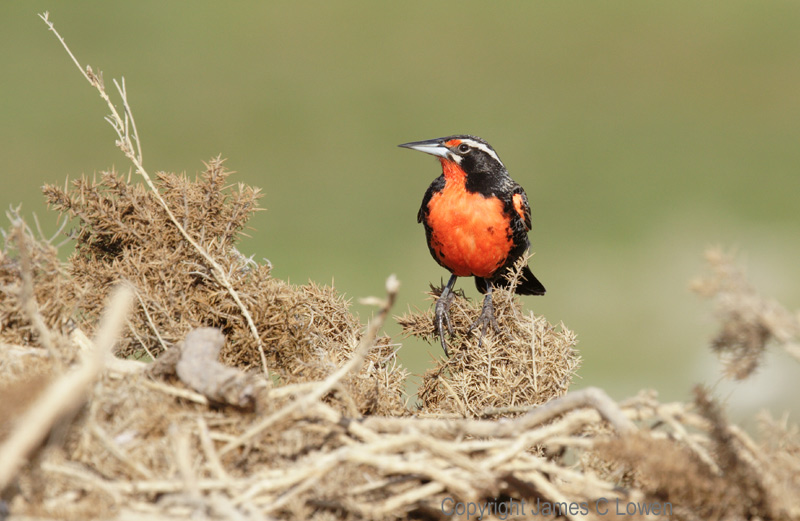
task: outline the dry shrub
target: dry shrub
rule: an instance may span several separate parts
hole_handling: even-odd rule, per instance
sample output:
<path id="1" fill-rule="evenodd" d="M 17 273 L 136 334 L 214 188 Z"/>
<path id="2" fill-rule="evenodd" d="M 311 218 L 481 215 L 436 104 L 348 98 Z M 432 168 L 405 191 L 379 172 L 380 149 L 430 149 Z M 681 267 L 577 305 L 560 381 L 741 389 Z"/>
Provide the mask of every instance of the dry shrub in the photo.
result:
<path id="1" fill-rule="evenodd" d="M 725 519 L 724 513 L 730 506 L 730 502 L 737 491 L 730 490 L 725 479 L 712 472 L 707 465 L 685 446 L 672 440 L 655 438 L 644 434 L 639 434 L 625 438 L 615 439 L 597 445 L 597 452 L 606 461 L 612 462 L 615 471 L 635 469 L 629 473 L 627 485 L 646 492 L 653 500 L 668 499 L 675 502 L 676 506 L 689 512 L 693 512 L 699 519 Z M 738 506 L 731 511 L 740 510 Z"/>
<path id="2" fill-rule="evenodd" d="M 69 263 L 69 275 L 86 295 L 78 304 L 78 325 L 90 334 L 109 288 L 122 279 L 134 285 L 140 306 L 129 322 L 129 332 L 117 346 L 118 356 L 140 358 L 145 353 L 155 357 L 198 327 L 218 327 L 228 338 L 221 355 L 223 362 L 243 368 L 260 367 L 259 351 L 236 302 L 218 282 L 206 260 L 172 224 L 156 193 L 113 172 L 104 172 L 98 180 L 78 179 L 67 190 L 48 185 L 43 189 L 51 207 L 78 220 L 73 234 L 77 245 Z M 257 263 L 237 252 L 235 242 L 258 205 L 261 190 L 243 185 L 228 186 L 230 173 L 218 157 L 206 163 L 206 169 L 198 179 L 162 172 L 156 177 L 164 199 L 182 225 L 223 268 L 236 291 L 249 310 L 264 347 L 267 365 L 273 376 L 285 384 L 323 379 L 348 359 L 360 337 L 360 323 L 349 310 L 349 301 L 330 287 L 313 284 L 295 286 L 270 276 L 270 265 Z M 357 411 L 400 415 L 406 412 L 402 395 L 406 373 L 395 361 L 395 350 L 385 338 L 371 355 L 365 373 L 342 382 L 356 399 Z"/>
<path id="3" fill-rule="evenodd" d="M 131 335 L 118 346 L 117 353 L 122 356 L 157 355 L 168 346 L 180 340 L 193 326 L 216 326 L 228 331 L 241 326 L 242 321 L 236 314 L 224 315 L 226 295 L 215 281 L 201 255 L 190 245 L 173 225 L 155 193 L 113 171 L 102 173 L 99 180 L 77 179 L 69 189 L 46 184 L 43 191 L 52 208 L 77 220 L 77 227 L 72 234 L 75 240 L 75 250 L 69 262 L 70 274 L 78 286 L 85 289 L 85 297 L 80 304 L 83 328 L 89 333 L 110 288 L 119 280 L 127 280 L 137 289 L 140 311 L 131 321 Z M 218 260 L 239 285 L 246 284 L 251 271 L 268 271 L 268 267 L 250 262 L 233 248 L 234 242 L 257 206 L 260 191 L 240 184 L 235 189 L 227 186 L 229 173 L 218 158 L 207 163 L 205 172 L 197 179 L 162 172 L 157 175 L 162 196 L 188 233 L 197 238 L 209 254 Z"/>
<path id="4" fill-rule="evenodd" d="M 49 240 L 36 236 L 15 210 L 8 213 L 11 225 L 8 231 L 3 231 L 4 242 L 0 255 L 0 342 L 11 344 L 25 345 L 37 342 L 40 332 L 34 321 L 40 318 L 43 325 L 55 334 L 66 334 L 72 326 L 77 303 L 83 297 L 81 290 L 67 274 L 67 268 L 58 257 L 58 247 L 53 244 L 54 238 Z"/>
<path id="5" fill-rule="evenodd" d="M 69 363 L 74 360 L 75 350 L 65 335 L 74 327 L 76 304 L 82 294 L 67 274 L 67 267 L 58 259 L 58 249 L 51 239 L 36 236 L 14 209 L 7 214 L 11 224 L 8 231 L 3 230 L 4 243 L 0 255 L 0 398 L 0 440 L 9 426 L 7 419 L 15 416 L 26 408 L 62 363 Z"/>
<path id="6" fill-rule="evenodd" d="M 705 257 L 710 269 L 710 273 L 693 281 L 690 288 L 705 298 L 713 298 L 721 325 L 720 330 L 711 343 L 712 349 L 720 355 L 725 363 L 727 376 L 737 379 L 743 379 L 749 376 L 757 367 L 767 346 L 772 342 L 781 346 L 790 354 L 800 361 L 800 313 L 792 314 L 775 300 L 761 296 L 746 278 L 743 272 L 734 262 L 733 256 L 725 253 L 720 248 L 712 248 L 706 251 Z"/>
<path id="7" fill-rule="evenodd" d="M 561 324 L 558 329 L 546 321 L 545 317 L 523 312 L 519 298 L 506 288 L 493 291 L 495 314 L 501 333 L 497 333 L 488 328 L 481 347 L 477 346 L 480 332 L 466 333 L 480 314 L 482 302 L 471 302 L 464 298 L 457 297 L 453 300 L 450 311 L 451 322 L 455 335 L 447 340 L 451 355 L 438 361 L 435 367 L 426 372 L 419 390 L 420 408 L 426 413 L 454 414 L 469 417 L 479 417 L 488 410 L 504 408 L 509 415 L 515 408 L 541 404 L 566 393 L 581 359 L 574 347 L 577 341 L 574 333 Z M 432 343 L 438 343 L 438 335 L 434 329 L 433 311 L 410 313 L 397 319 L 406 334 L 418 336 Z M 442 292 L 436 288 L 431 296 L 435 298 Z M 523 258 L 518 268 L 528 260 Z"/>
<path id="8" fill-rule="evenodd" d="M 642 493 L 647 501 L 670 501 L 682 519 L 797 519 L 800 515 L 800 499 L 796 495 L 800 454 L 786 454 L 786 445 L 798 448 L 797 428 L 790 433 L 786 425 L 778 425 L 765 418 L 762 443 L 756 443 L 742 431 L 728 422 L 716 402 L 712 400 L 706 389 L 699 387 L 695 389 L 694 407 L 681 412 L 681 424 L 667 421 L 680 428 L 664 437 L 660 426 L 649 433 L 645 432 L 596 444 L 595 456 L 610 464 L 605 470 L 610 473 L 629 472 L 628 486 Z M 671 414 L 663 415 L 664 419 L 678 418 Z M 767 435 L 766 426 L 774 430 Z M 691 433 L 684 429 L 691 426 Z"/>

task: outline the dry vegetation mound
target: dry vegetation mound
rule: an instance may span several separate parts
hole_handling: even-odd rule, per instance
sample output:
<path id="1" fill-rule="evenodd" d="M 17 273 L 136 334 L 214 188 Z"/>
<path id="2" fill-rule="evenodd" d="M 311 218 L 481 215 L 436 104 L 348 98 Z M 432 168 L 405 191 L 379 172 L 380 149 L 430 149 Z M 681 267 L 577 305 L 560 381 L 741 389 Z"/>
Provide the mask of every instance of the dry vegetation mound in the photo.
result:
<path id="1" fill-rule="evenodd" d="M 544 403 L 566 393 L 581 359 L 575 349 L 576 335 L 562 324 L 557 328 L 550 324 L 545 317 L 523 312 L 518 298 L 508 289 L 497 289 L 493 299 L 496 316 L 501 333 L 487 332 L 481 347 L 476 347 L 478 332 L 464 334 L 481 313 L 479 307 L 463 298 L 455 298 L 450 310 L 450 319 L 455 335 L 450 341 L 450 356 L 437 361 L 435 367 L 425 373 L 418 393 L 421 410 L 427 413 L 448 414 L 466 417 L 479 417 L 491 410 L 502 410 L 508 414 Z M 397 319 L 406 334 L 418 336 L 434 344 L 438 342 L 438 334 L 434 329 L 433 311 L 407 314 Z M 441 290 L 439 289 L 430 294 L 436 299 Z M 523 257 L 521 266 L 528 261 Z"/>
<path id="2" fill-rule="evenodd" d="M 364 519 L 527 519 L 535 516 L 572 519 L 602 519 L 621 510 L 629 520 L 645 518 L 645 509 L 675 519 L 800 519 L 800 437 L 796 426 L 764 416 L 756 439 L 730 423 L 706 390 L 699 388 L 693 403 L 660 403 L 651 391 L 617 404 L 598 388 L 566 392 L 578 360 L 571 331 L 521 310 L 512 294 L 498 290 L 495 301 L 503 334 L 489 333 L 482 348 L 471 335 L 452 338 L 453 355 L 425 375 L 417 411 L 406 408 L 401 391 L 406 375 L 389 340 L 378 336 L 398 289 L 390 276 L 385 299 L 372 299 L 379 311 L 364 329 L 335 289 L 316 285 L 295 286 L 270 277 L 269 266 L 244 258 L 234 244 L 256 206 L 258 190 L 244 186 L 230 187 L 221 160 L 212 160 L 198 179 L 161 173 L 154 182 L 143 168 L 132 114 L 121 84 L 123 117 L 109 100 L 102 79 L 87 68 L 80 72 L 108 103 L 119 144 L 145 186 L 109 171 L 97 181 L 79 180 L 70 188 L 45 190 L 51 205 L 73 218 L 76 252 L 62 265 L 52 242 L 37 238 L 14 213 L 0 258 L 0 518 L 117 519 L 357 520 Z M 714 347 L 725 355 L 735 376 L 746 377 L 772 343 L 797 356 L 800 318 L 754 292 L 724 255 L 712 255 L 713 275 L 697 285 L 717 301 L 724 325 Z M 479 311 L 477 305 L 456 297 L 451 312 L 456 333 L 466 330 Z M 429 312 L 401 317 L 406 333 L 433 337 Z M 147 352 L 156 360 L 138 361 Z"/>
<path id="3" fill-rule="evenodd" d="M 77 180 L 67 189 L 47 185 L 43 190 L 52 207 L 73 219 L 78 225 L 72 233 L 76 246 L 67 266 L 72 286 L 81 289 L 64 300 L 74 312 L 73 321 L 90 335 L 109 290 L 121 279 L 135 287 L 138 306 L 128 323 L 128 331 L 117 344 L 116 353 L 119 357 L 156 357 L 197 327 L 216 327 L 228 338 L 221 355 L 224 362 L 246 369 L 260 367 L 259 350 L 233 296 L 216 281 L 212 267 L 170 222 L 170 217 L 154 192 L 113 172 L 102 172 L 99 181 Z M 239 253 L 234 244 L 252 214 L 258 210 L 259 190 L 241 184 L 229 186 L 230 173 L 218 158 L 207 163 L 205 171 L 197 179 L 161 172 L 156 176 L 163 200 L 183 227 L 225 271 L 235 292 L 248 308 L 263 345 L 267 366 L 283 384 L 323 379 L 350 358 L 361 335 L 361 324 L 349 311 L 349 302 L 332 288 L 315 284 L 296 286 L 270 276 L 270 264 L 260 264 Z M 385 338 L 370 356 L 371 371 L 358 380 L 347 380 L 356 396 L 374 395 L 361 406 L 385 414 L 399 414 L 405 410 L 402 395 L 405 373 L 394 361 L 394 349 Z M 384 386 L 376 391 L 376 381 Z"/>
<path id="4" fill-rule="evenodd" d="M 270 277 L 268 269 L 236 253 L 230 230 L 244 228 L 240 210 L 212 210 L 231 222 L 203 228 L 200 219 L 184 218 L 187 227 L 214 247 L 213 258 L 230 269 L 232 285 L 247 304 L 261 334 L 272 379 L 263 377 L 257 350 L 237 307 L 197 255 L 176 235 L 146 191 L 110 173 L 94 184 L 82 180 L 66 191 L 47 188 L 48 197 L 75 219 L 76 251 L 65 265 L 58 261 L 55 247 L 39 239 L 15 216 L 0 259 L 3 355 L 0 367 L 3 394 L 16 400 L 0 410 L 0 485 L 13 515 L 81 519 L 117 517 L 279 519 L 445 519 L 456 505 L 484 510 L 484 519 L 526 519 L 535 512 L 572 519 L 601 518 L 610 504 L 630 511 L 656 507 L 678 519 L 800 519 L 800 442 L 796 427 L 763 415 L 760 442 L 729 422 L 705 390 L 698 389 L 695 404 L 660 403 L 651 392 L 618 404 L 596 389 L 567 393 L 578 359 L 573 332 L 522 310 L 512 292 L 498 291 L 494 299 L 502 334 L 489 332 L 479 349 L 476 336 L 462 335 L 479 312 L 479 304 L 460 297 L 453 300 L 451 354 L 425 375 L 416 410 L 406 408 L 401 392 L 406 376 L 388 339 L 377 337 L 381 321 L 389 312 L 396 288 L 391 286 L 375 320 L 365 331 L 335 289 L 312 284 L 296 287 Z M 696 284 L 724 304 L 725 332 L 763 307 L 749 285 L 723 281 L 733 273 L 730 260 L 713 253 L 713 275 Z M 242 186 L 226 197 L 224 179 L 229 175 L 215 159 L 197 180 L 164 174 L 175 201 L 206 192 L 205 200 L 255 211 L 255 191 Z M 117 281 L 125 279 L 133 294 L 133 312 L 123 315 L 114 351 L 129 358 L 102 359 L 92 355 L 104 342 L 101 299 Z M 794 316 L 780 308 L 784 322 L 763 321 L 765 344 L 773 339 L 792 352 Z M 436 341 L 429 311 L 400 317 L 406 332 Z M 158 358 L 152 364 L 131 359 L 146 348 Z M 121 233 L 127 219 L 137 220 L 138 233 Z M 211 335 L 209 346 L 197 340 L 205 330 Z M 219 373 L 220 385 L 205 385 Z M 745 288 L 741 300 L 733 288 Z"/>

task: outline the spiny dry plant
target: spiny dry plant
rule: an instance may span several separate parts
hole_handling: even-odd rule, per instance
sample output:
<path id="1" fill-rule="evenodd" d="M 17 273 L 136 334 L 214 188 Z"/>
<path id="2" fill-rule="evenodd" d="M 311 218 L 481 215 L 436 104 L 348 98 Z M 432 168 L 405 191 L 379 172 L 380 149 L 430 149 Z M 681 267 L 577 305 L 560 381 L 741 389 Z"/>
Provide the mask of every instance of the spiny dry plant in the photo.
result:
<path id="1" fill-rule="evenodd" d="M 88 319 L 87 332 L 91 332 L 92 314 L 101 309 L 110 287 L 118 280 L 126 280 L 136 287 L 141 310 L 130 322 L 131 335 L 116 347 L 120 356 L 149 355 L 153 357 L 181 339 L 190 329 L 203 325 L 218 326 L 229 332 L 240 332 L 242 319 L 231 311 L 230 298 L 215 281 L 202 257 L 169 222 L 169 218 L 154 192 L 113 171 L 101 173 L 99 180 L 78 179 L 65 189 L 45 184 L 44 193 L 51 208 L 72 218 L 78 224 L 72 234 L 76 245 L 69 264 L 70 275 L 77 285 L 86 291 L 79 305 L 80 314 Z M 268 277 L 269 267 L 250 262 L 234 248 L 234 243 L 249 218 L 258 208 L 259 190 L 241 185 L 234 188 L 226 186 L 231 173 L 225 169 L 221 160 L 217 158 L 206 164 L 206 171 L 197 179 L 191 180 L 186 176 L 161 172 L 157 174 L 157 184 L 164 200 L 182 224 L 224 268 L 235 285 L 242 287 L 252 278 Z M 209 316 L 208 310 L 213 310 L 219 317 Z M 249 363 L 258 363 L 250 355 Z"/>
<path id="2" fill-rule="evenodd" d="M 128 324 L 128 333 L 117 343 L 116 354 L 122 357 L 139 357 L 146 352 L 152 359 L 183 339 L 188 332 L 199 327 L 217 327 L 228 337 L 221 355 L 224 362 L 247 369 L 260 366 L 258 345 L 253 342 L 247 325 L 231 295 L 216 281 L 204 259 L 170 222 L 156 195 L 147 188 L 113 172 L 104 172 L 98 181 L 79 179 L 66 189 L 45 185 L 44 192 L 52 207 L 77 221 L 73 235 L 76 246 L 69 263 L 69 273 L 74 284 L 82 289 L 83 298 L 76 305 L 75 320 L 87 334 L 92 334 L 97 315 L 110 288 L 122 279 L 135 288 L 138 305 Z M 258 264 L 235 250 L 235 241 L 251 215 L 258 209 L 259 190 L 242 185 L 228 186 L 229 173 L 219 158 L 209 161 L 203 174 L 196 179 L 160 172 L 156 182 L 176 218 L 223 270 L 242 302 L 246 304 L 259 335 L 270 371 L 285 384 L 322 379 L 348 360 L 361 335 L 359 322 L 349 310 L 349 302 L 332 288 L 313 284 L 296 286 L 271 277 L 269 264 Z M 395 362 L 395 346 L 381 338 L 380 347 L 370 354 L 370 371 L 346 382 L 357 396 L 370 395 L 369 408 L 385 413 L 404 413 L 402 393 L 406 372 Z M 376 381 L 382 382 L 382 388 L 376 389 Z"/>
<path id="3" fill-rule="evenodd" d="M 699 387 L 692 403 L 661 403 L 652 391 L 618 403 L 596 388 L 565 392 L 578 361 L 571 331 L 551 327 L 544 318 L 522 313 L 513 294 L 498 291 L 495 300 L 503 334 L 488 333 L 484 346 L 468 335 L 452 338 L 453 355 L 426 375 L 419 409 L 408 410 L 400 393 L 406 373 L 397 363 L 394 345 L 378 335 L 399 290 L 393 276 L 387 280 L 385 298 L 369 300 L 379 309 L 365 328 L 348 310 L 347 301 L 331 288 L 316 285 L 294 286 L 271 277 L 269 268 L 241 257 L 234 242 L 255 207 L 257 191 L 244 186 L 228 192 L 221 161 L 213 160 L 199 180 L 164 173 L 151 180 L 142 169 L 138 138 L 124 140 L 129 125 L 122 119 L 121 142 L 149 189 L 112 173 L 62 189 L 47 188 L 51 203 L 73 217 L 76 252 L 61 265 L 51 242 L 38 238 L 18 219 L 13 220 L 0 260 L 0 351 L 0 515 L 15 519 L 395 520 L 400 519 L 526 519 L 537 516 L 576 520 L 603 519 L 622 508 L 628 519 L 644 519 L 646 509 L 681 520 L 720 519 L 800 520 L 800 432 L 786 420 L 761 416 L 761 434 L 755 439 L 729 421 L 709 392 Z M 479 304 L 457 297 L 452 308 L 454 330 L 463 332 L 479 312 Z M 415 313 L 400 319 L 408 333 L 433 337 L 429 313 Z M 113 355 L 137 354 L 146 348 L 156 359 L 152 363 Z M 87 77 L 107 100 L 100 75 Z M 748 320 L 741 312 L 725 318 L 736 323 Z M 731 358 L 750 356 L 743 350 L 732 350 Z M 733 283 L 723 273 L 719 287 Z"/>
<path id="4" fill-rule="evenodd" d="M 800 362 L 800 312 L 792 313 L 774 299 L 761 296 L 748 280 L 740 267 L 736 265 L 731 254 L 727 254 L 717 247 L 708 249 L 705 256 L 710 269 L 709 273 L 693 281 L 690 288 L 705 298 L 713 299 L 721 327 L 711 344 L 713 350 L 721 356 L 726 366 L 727 376 L 737 379 L 747 378 L 756 369 L 769 343 L 779 345 Z"/>
<path id="5" fill-rule="evenodd" d="M 11 226 L 6 230 L 2 230 L 4 244 L 0 252 L 0 285 L 3 289 L 3 299 L 0 303 L 0 342 L 17 345 L 28 344 L 39 340 L 51 349 L 56 339 L 44 336 L 45 329 L 63 331 L 69 327 L 69 318 L 73 315 L 75 302 L 82 296 L 67 275 L 67 267 L 58 258 L 58 247 L 55 236 L 48 239 L 43 237 L 34 238 L 34 233 L 23 220 L 15 208 L 6 213 Z M 4 298 L 9 295 L 19 295 L 21 298 Z M 33 321 L 26 320 L 26 316 L 34 316 Z"/>
<path id="6" fill-rule="evenodd" d="M 453 414 L 466 417 L 479 417 L 491 408 L 501 408 L 507 413 L 541 404 L 566 393 L 581 360 L 575 348 L 576 335 L 562 324 L 557 328 L 546 321 L 545 317 L 523 312 L 520 302 L 511 289 L 498 288 L 493 297 L 496 318 L 501 332 L 487 331 L 480 349 L 475 348 L 480 331 L 469 333 L 470 326 L 480 314 L 480 309 L 464 298 L 455 298 L 449 314 L 455 336 L 450 340 L 450 356 L 437 361 L 435 367 L 425 372 L 419 392 L 420 408 L 427 413 Z M 438 341 L 432 310 L 418 313 L 409 313 L 397 318 L 405 334 L 417 336 L 433 343 Z M 511 276 L 513 286 L 529 259 L 525 257 L 520 260 Z M 435 299 L 442 291 L 437 287 L 430 295 Z"/>

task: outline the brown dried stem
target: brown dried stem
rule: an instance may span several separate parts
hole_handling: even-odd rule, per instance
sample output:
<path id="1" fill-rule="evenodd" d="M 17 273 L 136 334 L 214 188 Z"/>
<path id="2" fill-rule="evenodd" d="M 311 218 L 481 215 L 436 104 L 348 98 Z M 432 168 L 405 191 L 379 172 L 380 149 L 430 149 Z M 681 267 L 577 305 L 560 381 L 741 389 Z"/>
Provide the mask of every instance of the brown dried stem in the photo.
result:
<path id="1" fill-rule="evenodd" d="M 34 290 L 33 280 L 34 276 L 33 272 L 34 268 L 31 261 L 31 256 L 25 224 L 21 219 L 15 219 L 12 225 L 12 236 L 17 245 L 19 254 L 20 270 L 22 282 L 19 297 L 23 310 L 36 331 L 40 342 L 50 355 L 54 363 L 59 363 L 52 337 L 52 333 L 46 324 L 40 312 Z"/>

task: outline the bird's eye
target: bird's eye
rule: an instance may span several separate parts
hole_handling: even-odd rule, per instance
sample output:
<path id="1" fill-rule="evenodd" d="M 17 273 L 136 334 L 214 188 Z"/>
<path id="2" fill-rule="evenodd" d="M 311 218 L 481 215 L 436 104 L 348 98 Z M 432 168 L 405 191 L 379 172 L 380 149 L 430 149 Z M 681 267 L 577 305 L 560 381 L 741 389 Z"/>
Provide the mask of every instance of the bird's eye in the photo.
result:
<path id="1" fill-rule="evenodd" d="M 465 153 L 469 152 L 470 148 L 467 144 L 463 144 L 462 142 L 462 144 L 458 146 L 458 151 L 461 153 Z"/>

